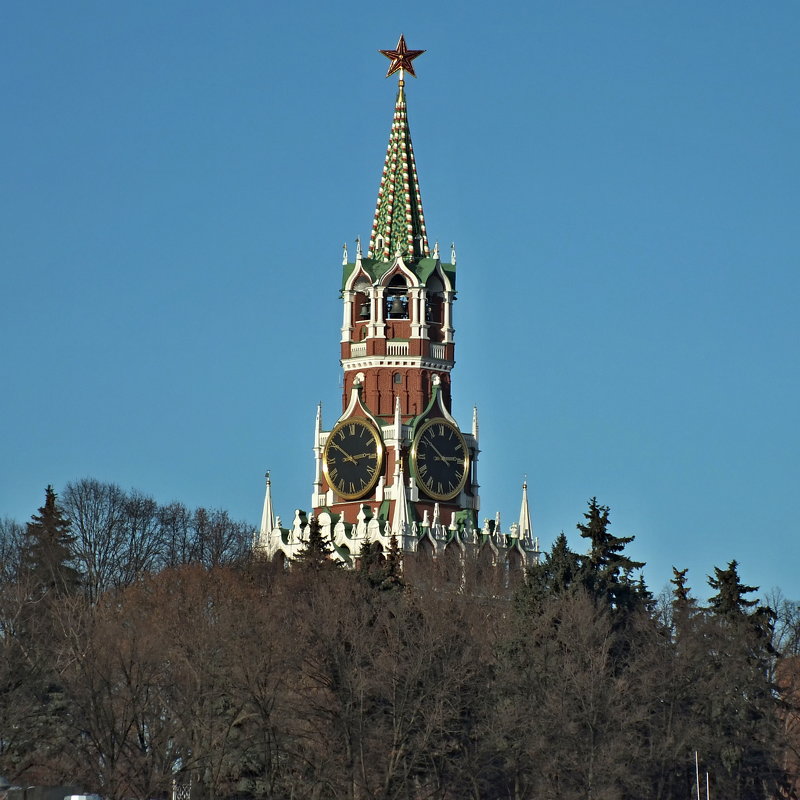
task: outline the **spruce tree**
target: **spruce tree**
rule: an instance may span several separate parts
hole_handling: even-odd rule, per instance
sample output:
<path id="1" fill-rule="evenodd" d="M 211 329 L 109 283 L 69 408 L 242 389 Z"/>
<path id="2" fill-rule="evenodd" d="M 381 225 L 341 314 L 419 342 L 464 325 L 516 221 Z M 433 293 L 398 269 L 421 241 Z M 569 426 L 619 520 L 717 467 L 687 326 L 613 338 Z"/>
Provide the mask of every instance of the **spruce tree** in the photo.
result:
<path id="1" fill-rule="evenodd" d="M 65 517 L 56 501 L 57 496 L 50 485 L 47 485 L 45 503 L 27 525 L 21 555 L 20 576 L 27 584 L 32 595 L 42 596 L 52 593 L 59 595 L 70 593 L 80 586 L 80 574 L 74 566 L 74 545 L 76 540 L 70 531 L 70 521 Z"/>
<path id="2" fill-rule="evenodd" d="M 384 566 L 384 574 L 380 588 L 385 591 L 390 591 L 403 588 L 404 584 L 402 576 L 402 554 L 400 550 L 398 540 L 396 534 L 391 534 L 389 551 Z"/>
<path id="3" fill-rule="evenodd" d="M 589 551 L 583 563 L 582 576 L 585 587 L 596 597 L 607 600 L 611 607 L 619 609 L 628 609 L 647 604 L 649 594 L 643 584 L 639 585 L 632 580 L 632 572 L 644 567 L 644 562 L 634 561 L 622 553 L 626 545 L 633 541 L 634 537 L 617 537 L 609 532 L 609 507 L 600 505 L 594 496 L 589 502 L 589 510 L 584 515 L 587 523 L 576 525 L 582 537 L 588 539 L 590 544 Z"/>
<path id="4" fill-rule="evenodd" d="M 710 607 L 715 613 L 723 617 L 731 617 L 746 614 L 751 609 L 758 605 L 758 600 L 751 600 L 744 597 L 744 595 L 757 591 L 758 587 L 749 586 L 742 584 L 738 574 L 738 563 L 735 559 L 728 563 L 728 569 L 714 568 L 715 577 L 708 576 L 708 585 L 718 593 L 709 599 Z"/>
<path id="5" fill-rule="evenodd" d="M 722 796 L 755 800 L 772 794 L 781 780 L 780 747 L 781 726 L 777 711 L 776 692 L 771 680 L 775 654 L 771 642 L 774 614 L 768 606 L 760 606 L 757 600 L 745 597 L 759 588 L 743 584 L 738 574 L 738 563 L 733 559 L 726 569 L 714 568 L 714 576 L 708 578 L 709 586 L 717 592 L 709 600 L 708 625 L 704 631 L 709 657 L 708 677 L 709 717 L 712 742 L 720 742 L 719 751 L 712 754 L 718 761 L 718 793 Z"/>
<path id="6" fill-rule="evenodd" d="M 686 577 L 689 568 L 679 570 L 673 565 L 673 578 L 669 581 L 675 587 L 672 592 L 672 628 L 677 636 L 682 636 L 692 619 L 698 612 L 696 600 L 691 596 Z"/>
<path id="7" fill-rule="evenodd" d="M 294 559 L 294 564 L 298 569 L 316 572 L 334 570 L 341 568 L 341 562 L 333 558 L 333 549 L 331 543 L 322 536 L 321 525 L 313 515 L 309 520 L 308 527 L 308 539 L 303 549 L 298 552 Z"/>
<path id="8" fill-rule="evenodd" d="M 539 604 L 549 597 L 556 597 L 562 595 L 574 586 L 580 572 L 580 557 L 569 548 L 566 537 L 563 531 L 556 537 L 549 553 L 545 554 L 541 562 L 534 564 L 528 571 L 527 575 L 526 588 L 522 590 L 522 595 L 535 604 Z"/>

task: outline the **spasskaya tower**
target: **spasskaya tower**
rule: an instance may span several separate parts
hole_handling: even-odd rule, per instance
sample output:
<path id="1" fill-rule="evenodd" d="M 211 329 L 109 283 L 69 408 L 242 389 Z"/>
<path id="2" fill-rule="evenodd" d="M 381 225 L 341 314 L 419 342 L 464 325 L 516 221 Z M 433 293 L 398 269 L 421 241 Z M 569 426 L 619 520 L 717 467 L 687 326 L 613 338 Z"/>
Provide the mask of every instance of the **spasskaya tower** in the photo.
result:
<path id="1" fill-rule="evenodd" d="M 405 553 L 427 551 L 433 556 L 453 543 L 463 550 L 466 543 L 480 546 L 485 537 L 501 538 L 507 559 L 515 549 L 518 562 L 529 563 L 535 551 L 524 489 L 521 519 L 506 536 L 500 533 L 498 521 L 479 530 L 478 427 L 476 410 L 468 430 L 462 430 L 451 409 L 451 374 L 455 364 L 454 305 L 456 298 L 456 252 L 452 244 L 444 261 L 437 242 L 431 247 L 427 232 L 407 112 L 405 76 L 415 74 L 413 61 L 425 51 L 409 50 L 402 35 L 395 49 L 379 51 L 391 60 L 387 74 L 399 77 L 393 117 L 368 247 L 356 241 L 353 261 L 344 247 L 341 286 L 342 314 L 340 357 L 344 374 L 341 412 L 329 429 L 324 429 L 321 405 L 317 411 L 314 435 L 314 476 L 311 507 L 342 561 L 351 562 L 367 539 L 387 547 L 393 535 Z M 260 541 L 272 555 L 292 556 L 302 541 L 307 516 L 298 510 L 291 530 L 274 523 L 269 478 Z"/>

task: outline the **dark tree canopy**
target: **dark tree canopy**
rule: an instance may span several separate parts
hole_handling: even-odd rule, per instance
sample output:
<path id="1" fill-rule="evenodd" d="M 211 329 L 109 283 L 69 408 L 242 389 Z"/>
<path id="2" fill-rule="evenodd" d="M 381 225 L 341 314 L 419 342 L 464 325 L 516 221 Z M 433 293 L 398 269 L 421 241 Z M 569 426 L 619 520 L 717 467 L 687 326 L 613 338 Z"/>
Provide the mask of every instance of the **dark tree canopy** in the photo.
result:
<path id="1" fill-rule="evenodd" d="M 710 775 L 711 797 L 741 800 L 789 799 L 791 718 L 800 678 L 797 659 L 778 660 L 766 607 L 747 597 L 756 589 L 740 583 L 735 562 L 714 574 L 716 595 L 705 609 L 692 598 L 685 571 L 674 569 L 674 591 L 659 614 L 623 548 L 633 539 L 610 535 L 607 508 L 592 500 L 582 528 L 593 546 L 584 558 L 571 550 L 563 533 L 519 586 L 502 567 L 487 578 L 488 549 L 449 548 L 444 569 L 409 570 L 394 537 L 386 550 L 366 542 L 354 570 L 341 569 L 315 518 L 308 521 L 302 556 L 288 567 L 238 556 L 243 540 L 224 512 L 189 511 L 179 504 L 160 507 L 145 496 L 83 481 L 69 495 L 77 517 L 72 530 L 52 490 L 24 533 L 12 523 L 0 527 L 0 773 L 25 786 L 58 784 L 67 777 L 110 800 L 171 796 L 174 781 L 198 800 L 253 800 L 291 797 L 404 800 L 411 798 L 541 800 L 670 800 L 695 796 L 694 752 Z M 78 564 L 94 564 L 93 577 L 68 592 L 74 531 L 79 532 Z M 796 604 L 783 604 L 787 647 L 795 648 Z M 778 662 L 782 685 L 772 684 Z"/>

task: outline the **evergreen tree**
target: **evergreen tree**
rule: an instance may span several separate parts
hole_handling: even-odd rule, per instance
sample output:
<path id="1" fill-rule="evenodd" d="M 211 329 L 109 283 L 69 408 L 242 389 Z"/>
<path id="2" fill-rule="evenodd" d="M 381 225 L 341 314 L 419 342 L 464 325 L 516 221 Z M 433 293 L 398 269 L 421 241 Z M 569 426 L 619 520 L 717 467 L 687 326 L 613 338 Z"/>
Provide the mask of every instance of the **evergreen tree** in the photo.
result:
<path id="1" fill-rule="evenodd" d="M 359 575 L 370 583 L 380 566 L 381 548 L 379 542 L 373 542 L 367 535 L 361 547 L 357 564 L 357 570 Z"/>
<path id="2" fill-rule="evenodd" d="M 772 610 L 745 596 L 759 589 L 742 583 L 738 574 L 738 563 L 733 559 L 726 569 L 714 568 L 714 577 L 708 576 L 709 585 L 717 592 L 709 600 L 709 615 L 703 632 L 708 652 L 709 661 L 704 695 L 708 698 L 710 741 L 719 743 L 710 755 L 717 760 L 718 786 L 725 797 L 759 800 L 771 795 L 781 778 L 782 771 L 779 758 L 781 730 L 771 677 L 774 655 L 771 642 L 774 614 Z"/>
<path id="3" fill-rule="evenodd" d="M 737 560 L 732 560 L 725 571 L 715 566 L 715 576 L 708 578 L 709 586 L 717 592 L 709 601 L 711 609 L 717 614 L 723 617 L 731 617 L 746 614 L 751 609 L 758 605 L 758 601 L 746 599 L 744 595 L 757 591 L 758 587 L 749 586 L 742 584 L 738 574 L 738 564 Z"/>
<path id="4" fill-rule="evenodd" d="M 389 551 L 384 566 L 384 576 L 380 588 L 385 591 L 389 591 L 403 588 L 404 584 L 402 576 L 402 555 L 400 551 L 398 540 L 396 534 L 391 534 Z"/>
<path id="5" fill-rule="evenodd" d="M 367 538 L 362 546 L 358 562 L 358 573 L 371 587 L 385 591 L 400 588 L 404 585 L 402 578 L 402 559 L 396 535 L 391 536 L 389 554 L 384 558 L 382 547 L 379 542 L 372 542 Z"/>
<path id="6" fill-rule="evenodd" d="M 342 562 L 333 559 L 333 549 L 331 543 L 322 537 L 322 528 L 315 516 L 309 518 L 308 529 L 308 539 L 303 549 L 298 552 L 294 560 L 294 564 L 298 569 L 316 572 L 340 569 Z"/>
<path id="7" fill-rule="evenodd" d="M 589 502 L 589 510 L 584 515 L 586 523 L 576 525 L 582 536 L 589 540 L 590 548 L 582 566 L 582 580 L 587 589 L 595 596 L 606 600 L 613 608 L 630 610 L 653 601 L 643 584 L 638 586 L 631 578 L 632 572 L 643 567 L 645 563 L 634 561 L 622 553 L 623 549 L 633 541 L 634 537 L 617 537 L 609 532 L 609 507 L 598 504 L 597 499 L 593 497 Z"/>
<path id="8" fill-rule="evenodd" d="M 33 515 L 27 526 L 21 554 L 20 575 L 27 583 L 32 594 L 41 596 L 51 593 L 62 595 L 72 592 L 80 586 L 80 574 L 74 566 L 74 549 L 75 538 L 70 531 L 70 522 L 63 514 L 56 501 L 57 497 L 51 486 L 47 485 L 45 505 L 39 508 L 39 515 Z"/>
<path id="9" fill-rule="evenodd" d="M 682 634 L 693 617 L 697 612 L 697 602 L 690 594 L 686 577 L 689 568 L 679 570 L 673 566 L 673 578 L 669 581 L 675 587 L 672 592 L 672 626 L 677 636 Z"/>
<path id="10" fill-rule="evenodd" d="M 549 553 L 545 554 L 542 561 L 532 566 L 527 574 L 526 586 L 522 591 L 522 595 L 536 604 L 543 602 L 546 598 L 560 596 L 574 586 L 580 572 L 580 557 L 569 548 L 566 537 L 563 531 L 556 537 Z"/>

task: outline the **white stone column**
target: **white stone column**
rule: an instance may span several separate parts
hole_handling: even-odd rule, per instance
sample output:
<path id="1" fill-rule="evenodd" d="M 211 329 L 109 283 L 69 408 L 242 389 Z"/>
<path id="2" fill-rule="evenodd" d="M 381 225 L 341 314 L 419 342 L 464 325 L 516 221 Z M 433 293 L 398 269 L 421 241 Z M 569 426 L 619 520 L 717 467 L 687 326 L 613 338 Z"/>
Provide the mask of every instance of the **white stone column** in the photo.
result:
<path id="1" fill-rule="evenodd" d="M 341 342 L 348 342 L 352 340 L 353 322 L 352 312 L 354 293 L 352 290 L 346 290 L 343 296 L 343 319 L 341 335 Z"/>
<path id="2" fill-rule="evenodd" d="M 443 323 L 442 327 L 444 343 L 452 343 L 454 340 L 454 330 L 452 326 L 452 303 L 454 299 L 454 292 L 446 290 L 443 294 Z"/>

